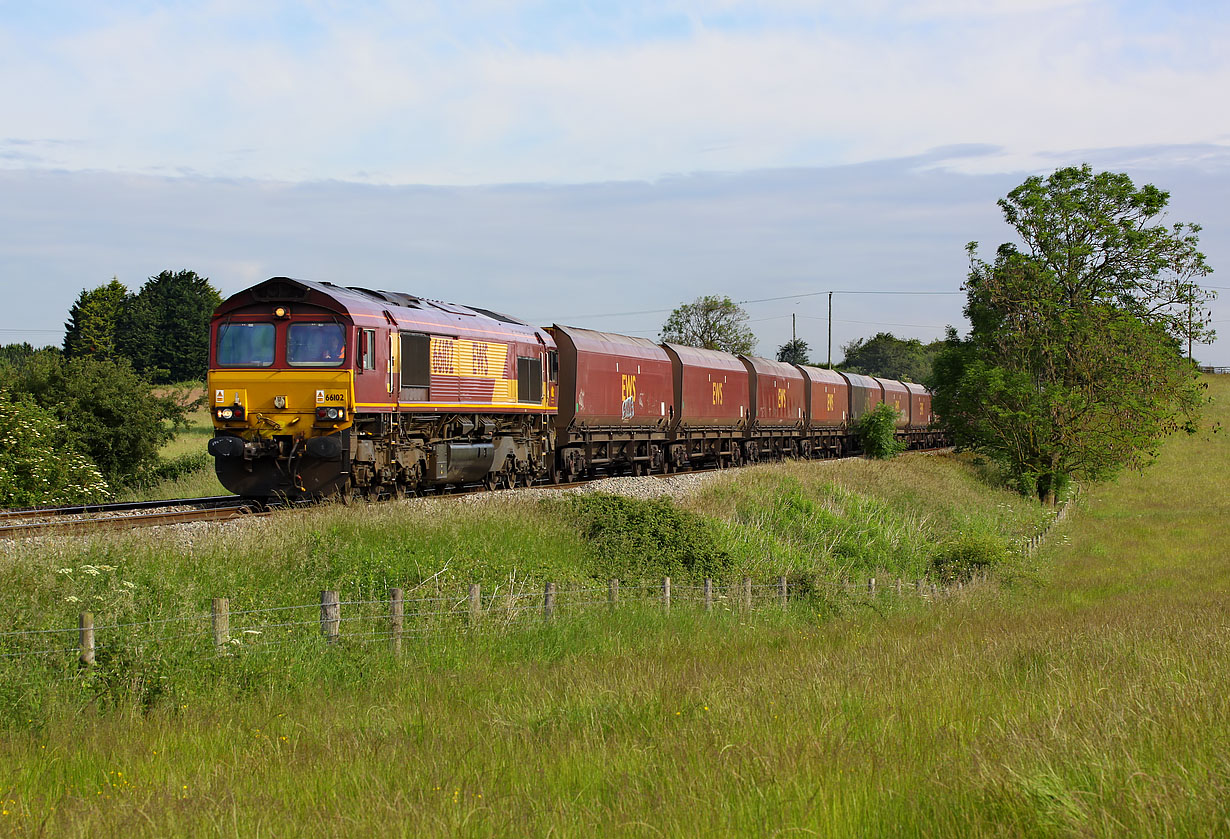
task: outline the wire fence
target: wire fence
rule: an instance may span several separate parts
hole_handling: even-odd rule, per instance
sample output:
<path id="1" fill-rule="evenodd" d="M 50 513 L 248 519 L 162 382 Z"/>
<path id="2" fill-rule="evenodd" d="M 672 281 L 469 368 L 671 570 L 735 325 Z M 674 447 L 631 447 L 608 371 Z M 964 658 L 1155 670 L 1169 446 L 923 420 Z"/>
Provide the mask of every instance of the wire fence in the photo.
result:
<path id="1" fill-rule="evenodd" d="M 539 585 L 499 586 L 486 590 L 476 583 L 454 595 L 408 596 L 402 588 L 392 588 L 387 597 L 342 600 L 337 591 L 322 591 L 318 602 L 231 610 L 229 598 L 213 598 L 208 612 L 148 620 L 96 624 L 92 612 L 81 612 L 77 626 L 0 632 L 0 679 L 41 674 L 40 683 L 56 682 L 108 662 L 125 659 L 155 647 L 188 646 L 192 655 L 240 656 L 244 651 L 295 644 L 316 644 L 328 647 L 386 642 L 397 653 L 407 639 L 440 637 L 453 633 L 491 632 L 598 611 L 636 607 L 656 610 L 689 609 L 701 612 L 749 612 L 769 608 L 788 609 L 793 604 L 836 598 L 873 604 L 887 603 L 891 598 L 933 600 L 959 592 L 968 582 L 956 582 L 944 587 L 934 580 L 876 579 L 827 581 L 801 576 L 780 576 L 768 583 L 746 578 L 736 581 L 677 584 L 671 578 L 635 583 L 612 579 L 602 586 L 547 582 Z"/>

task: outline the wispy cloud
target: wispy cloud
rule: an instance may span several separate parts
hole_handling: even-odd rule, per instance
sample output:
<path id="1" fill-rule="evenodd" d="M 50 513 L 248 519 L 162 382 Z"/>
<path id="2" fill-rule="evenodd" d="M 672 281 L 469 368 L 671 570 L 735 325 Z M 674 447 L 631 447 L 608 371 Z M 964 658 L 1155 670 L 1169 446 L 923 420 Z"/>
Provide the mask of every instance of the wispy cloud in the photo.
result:
<path id="1" fill-rule="evenodd" d="M 846 163 L 916 154 L 953 143 L 987 143 L 1004 151 L 976 162 L 986 171 L 1036 165 L 1049 151 L 1122 145 L 1222 142 L 1230 135 L 1230 111 L 1209 106 L 1230 84 L 1230 55 L 1222 48 L 1230 27 L 1214 5 L 1156 19 L 1142 6 L 1086 0 L 934 0 L 924 3 L 689 2 L 569 6 L 539 3 L 405 4 L 259 3 L 216 1 L 172 6 L 136 4 L 0 7 L 0 74 L 25 82 L 0 87 L 6 134 L 16 139 L 59 138 L 77 143 L 25 157 L 9 153 L 0 165 L 204 174 L 289 180 L 352 179 L 381 183 L 567 182 L 660 177 L 670 173 Z"/>

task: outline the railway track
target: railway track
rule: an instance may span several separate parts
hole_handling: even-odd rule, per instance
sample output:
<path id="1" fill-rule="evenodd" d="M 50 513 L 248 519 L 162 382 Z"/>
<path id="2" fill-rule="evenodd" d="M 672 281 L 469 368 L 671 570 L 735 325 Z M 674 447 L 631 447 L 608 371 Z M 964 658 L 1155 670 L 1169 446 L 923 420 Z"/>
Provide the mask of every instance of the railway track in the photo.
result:
<path id="1" fill-rule="evenodd" d="M 110 504 L 68 506 L 64 507 L 0 511 L 0 539 L 12 539 L 65 533 L 227 520 L 239 517 L 265 514 L 238 496 L 214 496 L 201 498 L 143 502 L 126 502 Z"/>

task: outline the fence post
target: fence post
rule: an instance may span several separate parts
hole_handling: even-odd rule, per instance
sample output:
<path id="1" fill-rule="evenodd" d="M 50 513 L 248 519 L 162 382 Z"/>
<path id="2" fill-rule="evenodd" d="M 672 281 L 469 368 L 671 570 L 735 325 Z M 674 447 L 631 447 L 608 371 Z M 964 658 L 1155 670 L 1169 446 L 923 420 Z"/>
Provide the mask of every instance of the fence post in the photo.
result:
<path id="1" fill-rule="evenodd" d="M 79 618 L 79 644 L 80 650 L 79 661 L 82 666 L 92 666 L 95 662 L 95 643 L 93 614 L 89 612 L 81 612 Z"/>
<path id="2" fill-rule="evenodd" d="M 662 598 L 664 609 L 669 611 L 671 604 L 671 577 L 664 577 L 662 584 Z"/>
<path id="3" fill-rule="evenodd" d="M 876 579 L 873 577 L 869 579 L 868 586 L 868 592 L 870 597 L 874 598 L 876 594 Z"/>
<path id="4" fill-rule="evenodd" d="M 711 578 L 705 578 L 703 586 L 704 600 L 704 608 L 706 612 L 712 611 L 713 605 L 713 592 L 712 588 L 713 584 Z"/>
<path id="5" fill-rule="evenodd" d="M 619 581 L 616 577 L 609 580 L 608 591 L 608 602 L 610 607 L 614 608 L 617 606 L 619 598 Z"/>
<path id="6" fill-rule="evenodd" d="M 543 613 L 545 618 L 549 619 L 553 617 L 555 606 L 555 599 L 556 587 L 554 582 L 546 582 L 544 590 L 544 600 Z"/>
<path id="7" fill-rule="evenodd" d="M 915 583 L 916 594 L 920 597 L 924 597 L 924 589 L 925 583 L 923 579 L 919 577 Z"/>
<path id="8" fill-rule="evenodd" d="M 896 594 L 899 600 L 901 598 L 903 591 L 903 580 L 899 576 L 896 580 Z"/>
<path id="9" fill-rule="evenodd" d="M 752 610 L 752 582 L 750 577 L 744 577 L 742 582 L 744 607 L 748 611 Z"/>
<path id="10" fill-rule="evenodd" d="M 401 652 L 404 627 L 404 592 L 402 588 L 392 588 L 390 594 L 391 649 L 394 654 L 398 656 Z"/>
<path id="11" fill-rule="evenodd" d="M 328 644 L 337 644 L 340 633 L 340 608 L 338 592 L 330 590 L 321 591 L 321 628 Z"/>
<path id="12" fill-rule="evenodd" d="M 780 604 L 783 609 L 787 608 L 788 602 L 788 586 L 787 577 L 781 574 L 778 578 L 778 592 Z"/>
<path id="13" fill-rule="evenodd" d="M 216 651 L 220 654 L 225 652 L 229 641 L 229 598 L 212 598 L 211 614 L 213 635 Z"/>
<path id="14" fill-rule="evenodd" d="M 477 623 L 481 616 L 481 590 L 479 584 L 471 584 L 469 588 L 469 618 L 471 623 Z"/>

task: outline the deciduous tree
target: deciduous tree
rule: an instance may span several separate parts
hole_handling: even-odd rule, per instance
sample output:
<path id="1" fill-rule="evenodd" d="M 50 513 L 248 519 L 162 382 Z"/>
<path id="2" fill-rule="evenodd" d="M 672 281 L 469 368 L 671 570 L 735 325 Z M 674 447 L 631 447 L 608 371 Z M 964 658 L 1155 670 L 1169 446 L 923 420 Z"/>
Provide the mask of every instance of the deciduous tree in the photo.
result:
<path id="1" fill-rule="evenodd" d="M 944 346 L 943 341 L 936 341 L 926 344 L 917 339 L 900 339 L 887 332 L 881 332 L 870 338 L 857 339 L 843 346 L 844 360 L 839 366 L 842 370 L 860 374 L 914 382 L 925 382 L 931 374 L 934 358 Z"/>
<path id="2" fill-rule="evenodd" d="M 794 338 L 778 348 L 777 355 L 777 360 L 785 363 L 804 365 L 809 364 L 809 345 L 802 339 Z"/>
<path id="3" fill-rule="evenodd" d="M 952 330 L 934 369 L 935 408 L 962 447 L 979 451 L 999 462 L 1022 489 L 1051 501 L 1070 478 L 1101 480 L 1123 468 L 1147 465 L 1164 436 L 1182 427 L 1192 428 L 1204 396 L 1194 367 L 1181 355 L 1183 341 L 1211 339 L 1206 303 L 1212 295 L 1196 283 L 1211 270 L 1198 249 L 1198 225 L 1162 223 L 1169 194 L 1151 185 L 1137 188 L 1125 174 L 1096 173 L 1084 166 L 1058 170 L 1047 178 L 1031 177 L 998 203 L 1006 219 L 1023 240 L 1024 251 L 1013 244 L 1001 245 L 992 264 L 981 260 L 971 242 L 966 311 L 973 328 L 964 340 Z"/>
<path id="4" fill-rule="evenodd" d="M 706 349 L 719 350 L 735 354 L 750 354 L 755 348 L 756 338 L 747 325 L 747 316 L 743 309 L 726 296 L 701 296 L 691 303 L 683 304 L 673 310 L 663 327 L 660 336 L 661 341 Z"/>

